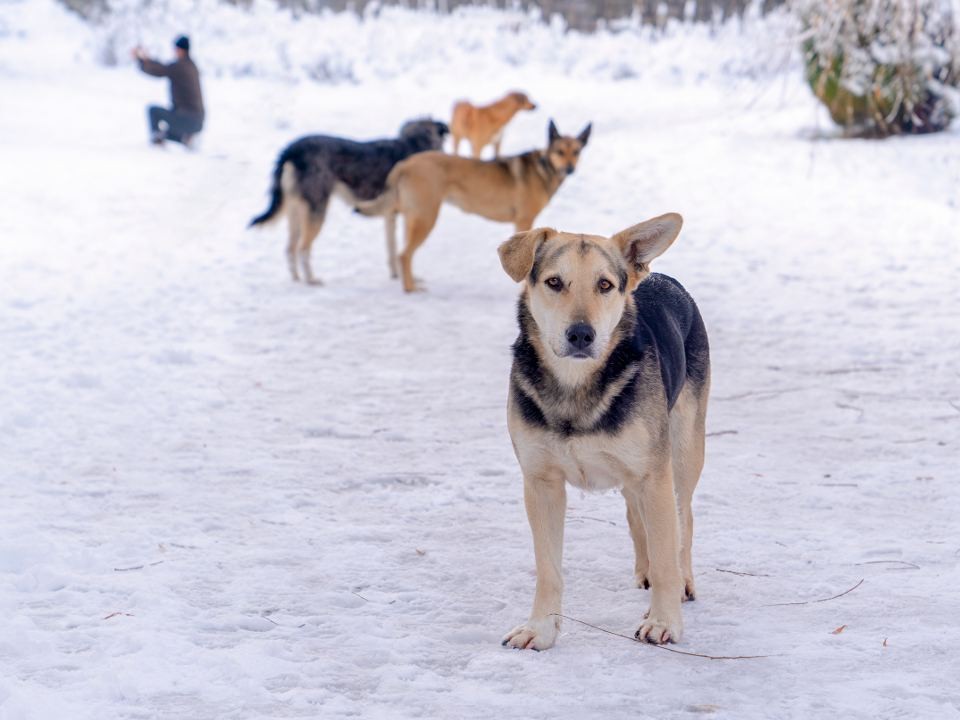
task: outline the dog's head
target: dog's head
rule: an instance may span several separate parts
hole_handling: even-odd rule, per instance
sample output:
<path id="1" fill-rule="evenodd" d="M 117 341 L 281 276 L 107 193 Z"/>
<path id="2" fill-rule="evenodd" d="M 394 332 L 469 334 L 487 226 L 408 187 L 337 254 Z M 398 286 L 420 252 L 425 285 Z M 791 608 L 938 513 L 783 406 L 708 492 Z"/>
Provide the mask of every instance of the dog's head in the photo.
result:
<path id="1" fill-rule="evenodd" d="M 675 213 L 668 213 L 628 228 L 610 237 L 566 233 L 547 228 L 540 228 L 516 234 L 500 246 L 498 250 L 503 267 L 514 281 L 526 283 L 523 298 L 536 327 L 527 329 L 536 333 L 548 364 L 570 371 L 562 374 L 568 377 L 579 373 L 572 365 L 582 365 L 584 372 L 605 359 L 612 348 L 612 339 L 637 286 L 650 272 L 649 264 L 673 243 L 682 228 L 682 217 Z"/>
<path id="2" fill-rule="evenodd" d="M 548 129 L 548 143 L 546 154 L 548 161 L 558 174 L 563 177 L 574 173 L 582 150 L 586 145 L 589 139 L 593 123 L 589 123 L 577 137 L 561 135 L 552 119 L 550 119 Z"/>
<path id="3" fill-rule="evenodd" d="M 514 91 L 507 96 L 510 101 L 513 102 L 517 109 L 520 110 L 530 111 L 535 110 L 537 106 L 529 98 L 524 92 Z"/>
<path id="4" fill-rule="evenodd" d="M 400 131 L 400 137 L 405 140 L 412 141 L 425 150 L 437 150 L 442 149 L 443 139 L 450 131 L 446 123 L 426 118 L 422 118 L 405 122 Z"/>

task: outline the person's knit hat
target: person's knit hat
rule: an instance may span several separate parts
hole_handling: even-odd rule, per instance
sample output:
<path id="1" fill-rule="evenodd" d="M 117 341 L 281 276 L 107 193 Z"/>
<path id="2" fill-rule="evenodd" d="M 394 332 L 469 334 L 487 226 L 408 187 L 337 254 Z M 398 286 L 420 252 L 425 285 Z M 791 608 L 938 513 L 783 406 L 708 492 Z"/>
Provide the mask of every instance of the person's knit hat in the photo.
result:
<path id="1" fill-rule="evenodd" d="M 188 37 L 183 34 L 176 39 L 174 43 L 175 47 L 179 48 L 189 53 L 190 49 L 190 41 Z"/>

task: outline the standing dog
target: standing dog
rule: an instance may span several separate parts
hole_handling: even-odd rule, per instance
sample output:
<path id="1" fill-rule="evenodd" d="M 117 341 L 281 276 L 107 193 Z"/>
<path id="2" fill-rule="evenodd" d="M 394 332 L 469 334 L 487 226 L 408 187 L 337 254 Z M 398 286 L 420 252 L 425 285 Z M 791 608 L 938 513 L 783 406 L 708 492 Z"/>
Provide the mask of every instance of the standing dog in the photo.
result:
<path id="1" fill-rule="evenodd" d="M 706 409 L 710 383 L 708 342 L 703 320 L 691 296 L 671 277 L 650 273 L 649 264 L 672 244 L 683 223 L 678 214 L 666 214 L 622 231 L 611 238 L 563 233 L 544 228 L 517 234 L 498 248 L 502 265 L 513 280 L 525 283 L 518 309 L 520 333 L 514 346 L 508 405 L 508 428 L 524 477 L 524 499 L 534 542 L 537 577 L 532 613 L 526 623 L 508 632 L 503 645 L 541 650 L 552 646 L 559 631 L 562 587 L 561 564 L 567 482 L 582 489 L 620 489 L 626 501 L 627 517 L 636 555 L 635 573 L 638 586 L 652 589 L 649 610 L 635 637 L 657 644 L 680 640 L 682 632 L 681 599 L 695 599 L 691 554 L 693 524 L 691 500 L 703 466 Z"/>
<path id="2" fill-rule="evenodd" d="M 358 142 L 337 137 L 315 135 L 301 138 L 284 149 L 277 160 L 273 176 L 270 207 L 262 214 L 250 221 L 250 227 L 273 221 L 281 211 L 287 215 L 289 232 L 287 251 L 289 270 L 294 281 L 299 281 L 298 262 L 305 281 L 310 284 L 323 284 L 312 272 L 310 258 L 312 244 L 322 228 L 330 197 L 336 194 L 352 205 L 378 197 L 383 193 L 389 173 L 397 163 L 416 153 L 441 148 L 449 128 L 445 123 L 424 119 L 404 123 L 397 139 Z"/>
<path id="3" fill-rule="evenodd" d="M 479 158 L 484 147 L 489 144 L 493 143 L 495 156 L 499 158 L 504 126 L 521 110 L 532 111 L 537 107 L 523 92 L 510 92 L 500 100 L 485 106 L 476 106 L 465 100 L 455 103 L 450 125 L 454 154 L 458 154 L 460 139 L 465 138 L 470 142 L 473 158 Z"/>
<path id="4" fill-rule="evenodd" d="M 548 130 L 548 145 L 545 151 L 535 150 L 520 155 L 488 161 L 460 157 L 437 152 L 422 153 L 398 164 L 390 174 L 385 194 L 372 203 L 358 204 L 357 211 L 369 215 L 385 215 L 390 276 L 396 277 L 396 214 L 402 214 L 404 218 L 405 246 L 399 258 L 404 290 L 410 292 L 419 289 L 412 273 L 412 257 L 434 227 L 443 201 L 469 212 L 496 221 L 513 223 L 517 231 L 528 230 L 566 178 L 574 172 L 582 150 L 587 144 L 591 130 L 590 124 L 576 137 L 561 136 L 551 119 Z"/>

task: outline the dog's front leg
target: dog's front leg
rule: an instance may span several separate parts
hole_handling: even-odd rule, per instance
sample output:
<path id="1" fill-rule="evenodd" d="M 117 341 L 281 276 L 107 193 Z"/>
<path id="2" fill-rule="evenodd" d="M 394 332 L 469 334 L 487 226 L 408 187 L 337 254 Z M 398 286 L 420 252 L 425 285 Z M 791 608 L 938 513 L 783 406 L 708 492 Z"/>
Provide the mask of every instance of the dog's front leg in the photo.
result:
<path id="1" fill-rule="evenodd" d="M 566 500 L 565 481 L 560 473 L 548 473 L 537 476 L 524 476 L 524 495 L 527 514 L 533 536 L 537 574 L 535 595 L 531 615 L 526 623 L 516 627 L 503 638 L 502 644 L 521 649 L 545 650 L 553 645 L 559 630 L 562 592 L 563 588 L 562 569 L 562 553 Z"/>
<path id="2" fill-rule="evenodd" d="M 651 588 L 651 603 L 646 618 L 635 634 L 638 639 L 660 644 L 681 639 L 683 630 L 681 608 L 683 585 L 679 561 L 679 535 L 678 518 L 671 464 L 668 458 L 663 465 L 645 476 L 634 493 L 639 506 L 647 538 L 647 550 L 649 561 L 649 577 Z"/>

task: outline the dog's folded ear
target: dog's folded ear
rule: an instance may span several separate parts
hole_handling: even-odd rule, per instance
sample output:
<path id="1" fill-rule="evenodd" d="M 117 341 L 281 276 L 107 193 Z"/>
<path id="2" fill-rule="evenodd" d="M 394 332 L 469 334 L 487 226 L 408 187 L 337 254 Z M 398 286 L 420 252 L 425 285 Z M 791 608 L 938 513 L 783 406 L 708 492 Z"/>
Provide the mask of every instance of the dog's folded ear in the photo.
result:
<path id="1" fill-rule="evenodd" d="M 502 266 L 508 275 L 516 282 L 521 282 L 532 270 L 536 256 L 537 249 L 547 240 L 558 232 L 551 228 L 538 228 L 518 233 L 499 246 L 498 251 Z"/>
<path id="2" fill-rule="evenodd" d="M 682 216 L 677 213 L 668 213 L 635 225 L 616 234 L 612 239 L 619 247 L 629 266 L 634 269 L 644 269 L 651 261 L 665 252 L 679 235 L 683 222 Z"/>

